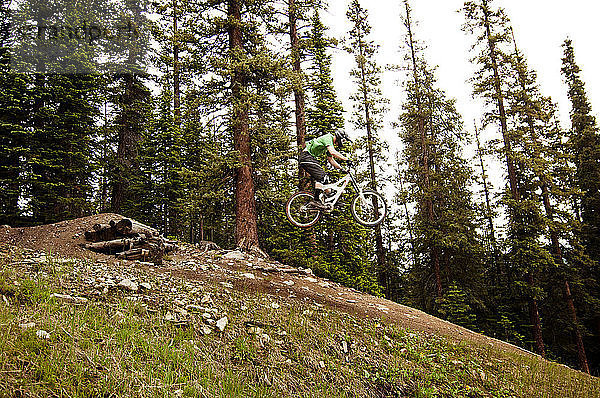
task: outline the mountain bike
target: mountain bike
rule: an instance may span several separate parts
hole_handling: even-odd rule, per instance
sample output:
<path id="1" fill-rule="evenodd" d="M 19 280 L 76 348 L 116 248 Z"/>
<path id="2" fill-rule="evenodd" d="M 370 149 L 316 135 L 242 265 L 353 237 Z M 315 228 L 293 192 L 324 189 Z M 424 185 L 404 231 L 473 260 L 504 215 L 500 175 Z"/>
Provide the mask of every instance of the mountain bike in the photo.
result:
<path id="1" fill-rule="evenodd" d="M 290 222 L 297 227 L 306 228 L 310 227 L 317 223 L 323 212 L 330 213 L 334 210 L 338 201 L 350 182 L 358 192 L 353 198 L 351 202 L 351 212 L 354 219 L 363 226 L 374 227 L 380 224 L 385 218 L 387 211 L 387 206 L 383 197 L 375 191 L 361 188 L 350 171 L 345 170 L 346 175 L 336 182 L 331 184 L 324 185 L 323 192 L 329 192 L 329 196 L 325 198 L 323 202 L 327 209 L 324 210 L 311 206 L 310 203 L 313 199 L 313 194 L 308 192 L 303 191 L 297 192 L 289 198 L 285 206 L 286 215 Z"/>

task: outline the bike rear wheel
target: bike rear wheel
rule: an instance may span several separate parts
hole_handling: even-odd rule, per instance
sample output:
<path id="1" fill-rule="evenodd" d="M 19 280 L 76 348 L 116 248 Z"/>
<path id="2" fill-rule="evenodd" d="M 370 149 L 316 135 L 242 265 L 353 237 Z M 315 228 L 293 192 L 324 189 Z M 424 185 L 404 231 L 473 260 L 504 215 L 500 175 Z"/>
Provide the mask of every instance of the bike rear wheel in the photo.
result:
<path id="1" fill-rule="evenodd" d="M 286 216 L 291 223 L 297 227 L 306 228 L 313 226 L 319 219 L 321 215 L 320 210 L 308 207 L 307 204 L 313 200 L 313 194 L 306 192 L 297 192 L 288 199 L 285 208 Z"/>
<path id="2" fill-rule="evenodd" d="M 383 197 L 379 194 L 373 191 L 364 191 L 362 195 L 357 195 L 352 199 L 351 210 L 352 214 L 356 221 L 362 225 L 372 227 L 376 226 L 384 220 L 387 212 L 387 206 Z"/>

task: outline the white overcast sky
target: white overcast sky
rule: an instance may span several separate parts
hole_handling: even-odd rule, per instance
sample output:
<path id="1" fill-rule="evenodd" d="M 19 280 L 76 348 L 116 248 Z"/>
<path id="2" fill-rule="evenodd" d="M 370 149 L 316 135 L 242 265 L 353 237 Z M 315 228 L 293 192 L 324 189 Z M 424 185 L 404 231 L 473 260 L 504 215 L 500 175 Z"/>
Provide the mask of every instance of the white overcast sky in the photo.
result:
<path id="1" fill-rule="evenodd" d="M 594 114 L 600 113 L 600 58 L 599 52 L 600 29 L 598 19 L 600 5 L 594 0 L 496 0 L 495 5 L 505 9 L 515 30 L 518 45 L 526 56 L 530 67 L 537 71 L 542 92 L 559 104 L 561 121 L 564 127 L 568 127 L 570 106 L 561 74 L 562 43 L 567 36 L 573 40 L 577 62 L 582 69 L 582 75 Z M 460 30 L 465 18 L 459 11 L 465 3 L 461 0 L 412 0 L 411 4 L 413 11 L 413 19 L 419 23 L 416 30 L 416 36 L 428 46 L 427 54 L 432 65 L 437 65 L 438 85 L 451 97 L 456 98 L 458 109 L 463 116 L 466 128 L 473 130 L 473 119 L 480 119 L 482 112 L 481 104 L 471 96 L 472 89 L 468 79 L 472 76 L 473 67 L 469 62 L 469 49 L 474 39 Z M 368 10 L 372 33 L 371 37 L 380 47 L 377 61 L 381 66 L 402 63 L 402 55 L 399 50 L 405 32 L 399 16 L 404 9 L 402 0 L 361 0 L 362 6 Z M 348 98 L 353 89 L 348 74 L 353 65 L 353 59 L 341 50 L 335 50 L 333 64 L 335 87 L 348 112 L 352 109 Z M 351 0 L 330 0 L 329 8 L 322 17 L 330 28 L 329 34 L 338 38 L 344 37 L 350 28 L 345 13 Z M 402 89 L 396 82 L 401 76 L 396 72 L 385 72 L 383 78 L 383 92 L 391 102 L 387 122 L 397 119 L 403 95 Z M 396 136 L 388 125 L 384 134 L 392 144 Z M 485 138 L 490 138 L 495 132 L 487 130 Z"/>

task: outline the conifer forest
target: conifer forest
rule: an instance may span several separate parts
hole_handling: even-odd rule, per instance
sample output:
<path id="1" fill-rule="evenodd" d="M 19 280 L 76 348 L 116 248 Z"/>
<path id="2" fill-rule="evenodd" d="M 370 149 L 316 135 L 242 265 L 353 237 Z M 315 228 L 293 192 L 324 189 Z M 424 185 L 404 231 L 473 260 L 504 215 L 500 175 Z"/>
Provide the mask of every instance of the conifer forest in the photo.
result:
<path id="1" fill-rule="evenodd" d="M 600 130 L 578 64 L 575 41 L 565 38 L 562 48 L 562 85 L 570 101 L 568 129 L 558 121 L 558 104 L 541 91 L 536 71 L 528 65 L 526 52 L 519 47 L 519 32 L 496 0 L 470 0 L 460 10 L 475 72 L 471 77 L 472 95 L 484 104 L 477 121 L 463 120 L 454 100 L 436 80 L 436 65 L 431 65 L 411 0 L 398 0 L 402 10 L 396 26 L 402 36 L 394 66 L 378 61 L 378 44 L 371 37 L 372 21 L 363 0 L 349 0 L 346 15 L 349 28 L 343 41 L 330 35 L 323 16 L 328 6 L 324 0 L 156 0 L 137 10 L 143 2 L 2 0 L 0 42 L 0 225 L 33 226 L 104 212 L 118 213 L 154 227 L 168 238 L 193 243 L 212 241 L 221 247 L 263 252 L 281 263 L 313 269 L 314 273 L 353 288 L 403 303 L 470 329 L 506 341 L 591 374 L 600 375 Z M 309 229 L 296 228 L 287 220 L 283 206 L 296 190 L 311 190 L 310 181 L 298 168 L 297 156 L 309 140 L 344 127 L 354 142 L 341 150 L 351 156 L 358 178 L 385 196 L 390 211 L 383 223 L 372 229 L 355 223 L 347 203 Z M 14 36 L 15 21 L 62 24 L 93 18 L 99 12 L 115 18 L 133 18 L 136 43 L 101 40 L 83 45 L 70 32 L 44 32 L 75 43 L 76 51 L 52 53 Z M 347 78 L 354 90 L 343 94 L 333 86 L 332 49 L 348 52 L 355 62 Z M 404 99 L 400 109 L 391 108 L 381 89 L 383 72 L 393 69 L 403 78 L 398 88 Z M 393 130 L 403 145 L 392 149 L 381 133 L 388 115 L 394 115 Z M 502 191 L 492 189 L 490 163 L 501 164 Z M 482 140 L 483 131 L 492 131 L 492 139 Z M 341 97 L 350 99 L 351 109 L 345 109 Z M 344 174 L 329 169 L 334 180 Z M 62 9 L 59 3 L 80 5 Z"/>

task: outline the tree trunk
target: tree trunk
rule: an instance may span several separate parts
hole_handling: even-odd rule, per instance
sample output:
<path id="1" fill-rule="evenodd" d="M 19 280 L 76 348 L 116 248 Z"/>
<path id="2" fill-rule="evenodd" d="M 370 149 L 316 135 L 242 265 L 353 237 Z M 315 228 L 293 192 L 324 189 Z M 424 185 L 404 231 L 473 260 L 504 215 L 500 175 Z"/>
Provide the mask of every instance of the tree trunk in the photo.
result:
<path id="1" fill-rule="evenodd" d="M 494 223 L 493 223 L 491 203 L 488 185 L 487 182 L 487 177 L 482 155 L 479 137 L 479 133 L 476 123 L 475 126 L 475 135 L 477 146 L 477 153 L 481 169 L 486 205 L 486 218 L 488 222 L 489 230 L 489 237 L 493 252 L 496 253 L 496 244 Z"/>
<path id="2" fill-rule="evenodd" d="M 596 335 L 598 339 L 598 344 L 600 344 L 600 316 L 596 318 Z"/>
<path id="3" fill-rule="evenodd" d="M 578 350 L 578 358 L 580 369 L 584 372 L 590 374 L 590 371 L 584 346 L 583 341 L 579 327 L 574 301 L 571 294 L 569 282 L 565 278 L 563 281 L 563 289 L 564 295 L 568 310 L 573 326 L 575 337 L 576 342 Z"/>
<path id="4" fill-rule="evenodd" d="M 541 327 L 541 323 L 539 315 L 539 311 L 537 301 L 536 299 L 532 297 L 529 302 L 529 311 L 530 319 L 532 323 L 533 333 L 535 343 L 536 351 L 539 355 L 545 358 L 545 351 Z M 530 288 L 532 290 L 535 286 L 533 275 L 530 271 L 526 278 Z"/>
<path id="5" fill-rule="evenodd" d="M 315 232 L 311 229 L 312 230 L 306 231 L 309 241 L 310 242 L 312 251 L 311 256 L 315 260 L 318 256 L 318 246 Z"/>
<path id="6" fill-rule="evenodd" d="M 234 143 L 234 148 L 239 154 L 240 165 L 235 169 L 235 212 L 236 216 L 235 233 L 236 246 L 243 251 L 260 251 L 258 237 L 256 210 L 252 172 L 251 153 L 250 141 L 248 100 L 243 92 L 247 85 L 247 80 L 241 66 L 236 66 L 233 71 L 231 80 L 233 105 L 232 114 L 232 123 Z M 243 49 L 241 25 L 241 0 L 229 0 L 229 27 L 228 31 L 231 56 L 235 59 L 243 56 Z"/>
<path id="7" fill-rule="evenodd" d="M 405 212 L 405 216 L 407 224 L 408 234 L 409 232 L 409 238 L 411 246 L 411 251 L 413 259 L 413 266 L 416 267 L 417 265 L 417 260 L 415 247 L 412 226 L 410 219 L 408 208 L 406 201 L 403 201 L 403 205 Z M 403 192 L 403 185 L 401 177 L 400 180 L 400 188 Z"/>
<path id="8" fill-rule="evenodd" d="M 504 96 L 502 92 L 495 44 L 492 39 L 490 21 L 489 22 L 490 13 L 487 0 L 483 0 L 484 23 L 485 27 L 490 60 L 494 78 L 493 82 L 496 95 L 496 100 L 499 113 L 499 118 L 503 140 L 508 172 L 510 189 L 512 196 L 515 201 L 519 201 L 520 197 L 518 189 L 516 173 L 512 156 L 512 146 L 507 125 L 507 120 L 504 103 Z"/>
<path id="9" fill-rule="evenodd" d="M 136 101 L 134 76 L 131 74 L 125 74 L 125 85 L 123 97 L 123 108 L 120 122 L 118 128 L 119 132 L 117 154 L 116 159 L 117 165 L 116 176 L 113 182 L 111 201 L 111 211 L 114 213 L 119 213 L 126 198 L 125 196 L 129 183 L 127 176 L 136 165 L 138 156 L 137 149 L 138 144 L 141 138 L 138 128 L 135 124 L 133 113 L 134 113 L 133 104 Z"/>
<path id="10" fill-rule="evenodd" d="M 3 202 L 0 206 L 0 224 L 7 224 L 13 226 L 17 224 L 19 212 L 19 206 L 18 204 L 21 191 L 19 179 L 19 171 L 22 167 L 18 154 L 11 152 L 7 154 L 3 151 L 4 158 L 0 160 L 0 180 L 5 180 L 6 191 L 0 193 L 0 198 Z M 14 149 L 18 144 L 13 147 L 8 150 Z"/>

